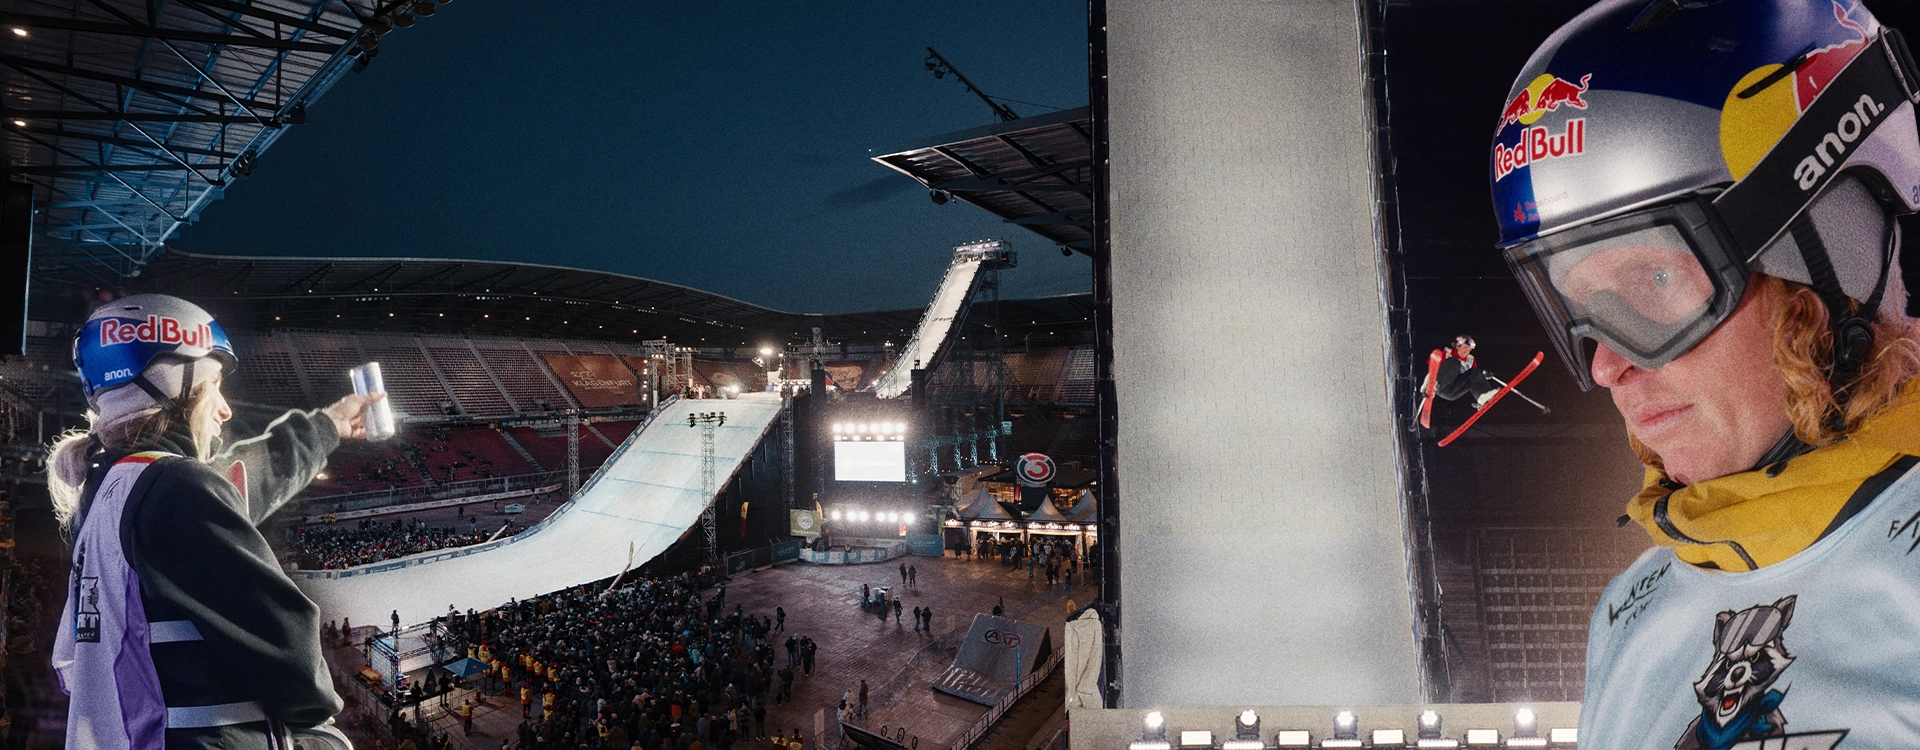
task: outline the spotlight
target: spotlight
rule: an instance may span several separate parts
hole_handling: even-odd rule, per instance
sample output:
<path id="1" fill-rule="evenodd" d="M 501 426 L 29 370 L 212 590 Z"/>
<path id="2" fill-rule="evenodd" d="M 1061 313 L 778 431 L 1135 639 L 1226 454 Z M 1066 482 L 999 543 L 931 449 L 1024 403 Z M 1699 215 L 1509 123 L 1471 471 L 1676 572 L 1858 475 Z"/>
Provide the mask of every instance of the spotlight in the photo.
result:
<path id="1" fill-rule="evenodd" d="M 415 15 L 423 17 L 432 15 L 437 11 L 436 4 L 431 0 L 420 0 L 413 3 L 412 8 Z"/>
<path id="2" fill-rule="evenodd" d="M 1320 748 L 1360 748 L 1364 746 L 1359 738 L 1357 717 L 1350 711 L 1342 710 L 1334 718 L 1334 737 L 1321 741 Z"/>
<path id="3" fill-rule="evenodd" d="M 1179 744 L 1181 748 L 1213 748 L 1213 733 L 1209 730 L 1182 730 L 1180 733 Z"/>
<path id="4" fill-rule="evenodd" d="M 1143 731 L 1140 739 L 1130 742 L 1127 750 L 1170 750 L 1170 745 L 1167 740 L 1167 732 L 1163 714 L 1158 711 L 1150 711 L 1143 720 Z"/>
<path id="5" fill-rule="evenodd" d="M 1282 748 L 1295 747 L 1311 747 L 1310 731 L 1305 730 L 1281 730 L 1276 733 L 1275 740 L 1275 745 Z"/>
<path id="6" fill-rule="evenodd" d="M 1419 715 L 1418 722 L 1416 747 L 1426 749 L 1447 749 L 1460 747 L 1457 740 L 1443 738 L 1441 734 L 1441 716 L 1435 711 L 1430 709 L 1424 711 Z"/>
<path id="7" fill-rule="evenodd" d="M 1466 737 L 1466 743 L 1469 747 L 1492 746 L 1497 746 L 1500 742 L 1498 731 L 1493 729 L 1468 729 Z"/>
<path id="8" fill-rule="evenodd" d="M 1578 732 L 1577 727 L 1556 727 L 1549 730 L 1549 739 L 1552 744 L 1558 746 L 1573 746 L 1577 744 Z"/>
<path id="9" fill-rule="evenodd" d="M 412 14 L 396 14 L 391 21 L 394 27 L 401 28 L 411 28 L 415 23 L 415 19 Z"/>
<path id="10" fill-rule="evenodd" d="M 11 28 L 12 33 L 17 37 L 26 37 L 30 34 L 25 28 L 17 26 Z"/>
<path id="11" fill-rule="evenodd" d="M 944 191 L 938 190 L 930 190 L 930 199 L 936 205 L 945 205 L 950 199 L 950 194 Z"/>
<path id="12" fill-rule="evenodd" d="M 1062 246 L 1058 249 L 1060 249 L 1062 255 L 1070 258 L 1073 253 L 1072 249 L 1066 246 Z"/>
<path id="13" fill-rule="evenodd" d="M 1236 739 L 1258 739 L 1260 719 L 1253 709 L 1247 709 L 1238 715 L 1236 725 Z"/>
<path id="14" fill-rule="evenodd" d="M 832 520 L 837 521 L 841 519 L 842 515 L 841 510 L 836 509 L 830 512 L 830 517 Z"/>
<path id="15" fill-rule="evenodd" d="M 1370 743 L 1373 747 L 1378 748 L 1405 747 L 1405 730 L 1397 729 L 1377 729 L 1372 731 Z"/>
<path id="16" fill-rule="evenodd" d="M 17 127 L 23 128 L 27 126 L 28 123 L 24 120 L 16 119 L 11 122 Z"/>
<path id="17" fill-rule="evenodd" d="M 1514 719 L 1514 734 L 1506 740 L 1505 746 L 1511 748 L 1539 748 L 1547 746 L 1547 740 L 1538 736 L 1537 717 L 1530 708 L 1522 707 L 1516 711 Z"/>
<path id="18" fill-rule="evenodd" d="M 391 32 L 393 25 L 384 19 L 376 17 L 367 22 L 365 28 L 375 35 L 383 35 Z"/>

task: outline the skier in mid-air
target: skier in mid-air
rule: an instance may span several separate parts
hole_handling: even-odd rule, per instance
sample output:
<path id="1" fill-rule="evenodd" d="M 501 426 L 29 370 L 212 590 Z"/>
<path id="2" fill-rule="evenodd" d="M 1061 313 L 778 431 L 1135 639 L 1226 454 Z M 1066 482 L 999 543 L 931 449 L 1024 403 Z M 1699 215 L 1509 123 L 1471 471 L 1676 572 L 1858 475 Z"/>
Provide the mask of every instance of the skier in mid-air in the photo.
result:
<path id="1" fill-rule="evenodd" d="M 1426 391 L 1427 398 L 1437 397 L 1452 401 L 1471 394 L 1475 408 L 1485 405 L 1501 387 L 1479 368 L 1472 353 L 1477 345 L 1472 336 L 1458 335 L 1447 348 L 1435 350 L 1430 357 Z"/>

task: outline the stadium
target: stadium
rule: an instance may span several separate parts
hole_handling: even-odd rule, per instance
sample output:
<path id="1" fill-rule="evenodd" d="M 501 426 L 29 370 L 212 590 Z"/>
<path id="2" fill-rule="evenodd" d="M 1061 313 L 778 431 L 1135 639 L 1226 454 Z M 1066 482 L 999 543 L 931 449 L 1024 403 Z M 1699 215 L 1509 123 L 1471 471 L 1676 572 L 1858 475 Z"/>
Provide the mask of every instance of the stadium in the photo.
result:
<path id="1" fill-rule="evenodd" d="M 0 623 L 6 748 L 63 747 L 74 708 L 54 666 L 90 604 L 49 483 L 50 446 L 95 415 L 74 357 L 92 315 L 133 294 L 179 297 L 217 320 L 240 364 L 222 380 L 229 444 L 357 396 L 372 362 L 396 428 L 391 438 L 343 440 L 282 507 L 251 521 L 277 570 L 318 613 L 325 684 L 343 705 L 332 721 L 356 747 L 560 747 L 1028 750 L 1262 750 L 1273 747 L 1577 747 L 1594 630 L 1641 601 L 1607 594 L 1650 543 L 1620 510 L 1647 473 L 1609 396 L 1568 376 L 1487 223 L 1485 130 L 1533 48 L 1589 2 L 1091 3 L 1068 45 L 1085 53 L 1088 104 L 1023 116 L 928 45 L 924 71 L 994 123 L 862 130 L 924 99 L 862 91 L 875 112 L 847 114 L 818 100 L 780 112 L 762 85 L 827 92 L 752 70 L 731 84 L 780 116 L 749 115 L 705 99 L 711 118 L 565 122 L 573 134 L 532 138 L 546 159 L 601 170 L 588 179 L 521 173 L 478 190 L 606 212 L 645 183 L 594 135 L 647 144 L 747 118 L 770 130 L 894 133 L 856 159 L 778 143 L 686 156 L 702 185 L 670 184 L 698 218 L 621 217 L 632 236 L 763 233 L 770 254 L 735 263 L 635 241 L 628 261 L 606 262 L 581 215 L 551 215 L 517 253 L 463 255 L 488 226 L 382 253 L 195 244 L 230 211 L 264 212 L 253 172 L 282 165 L 358 171 L 300 143 L 328 115 L 427 155 L 483 149 L 420 137 L 446 122 L 358 122 L 336 87 L 400 64 L 408 87 L 435 73 L 404 51 L 477 8 L 444 0 L 105 0 L 68 4 L 21 0 L 0 11 L 5 135 L 0 284 L 23 294 L 0 318 Z M 379 187 L 349 179 L 342 223 L 432 224 L 428 201 L 366 209 Z M 857 229 L 988 227 L 904 250 L 834 253 Z M 1442 365 L 1461 342 L 1500 389 L 1436 397 Z M 493 15 L 528 57 L 573 43 Z M 1867 2 L 1886 28 L 1920 30 L 1916 8 Z M 1587 113 L 1586 84 L 1555 78 L 1556 106 Z M 941 17 L 1012 29 L 1020 19 L 970 7 Z M 257 718 L 246 711 L 178 725 L 167 701 L 168 727 L 225 727 Z M 812 224 L 833 224 L 821 246 L 788 245 Z M 838 274 L 871 288 L 838 297 L 821 280 Z M 832 191 L 790 181 L 799 172 L 839 175 Z M 602 86 L 586 65 L 553 88 Z M 804 203 L 824 191 L 815 214 L 756 213 Z M 248 503 L 247 470 L 225 476 Z M 704 182 L 742 189 L 718 200 Z"/>

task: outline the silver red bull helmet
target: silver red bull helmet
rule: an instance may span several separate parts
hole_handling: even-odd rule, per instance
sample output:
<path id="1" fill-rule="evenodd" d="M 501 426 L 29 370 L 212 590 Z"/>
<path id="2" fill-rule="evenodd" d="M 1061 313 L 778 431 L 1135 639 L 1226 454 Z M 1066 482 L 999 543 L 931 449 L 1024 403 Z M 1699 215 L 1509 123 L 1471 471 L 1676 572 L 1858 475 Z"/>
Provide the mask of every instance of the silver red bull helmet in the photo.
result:
<path id="1" fill-rule="evenodd" d="M 1754 271 L 1813 286 L 1835 317 L 1837 371 L 1843 373 L 1871 344 L 1870 320 L 1882 299 L 1898 243 L 1893 216 L 1920 210 L 1920 137 L 1913 112 L 1920 75 L 1898 33 L 1885 29 L 1855 0 L 1754 0 L 1698 4 L 1673 0 L 1604 0 L 1554 33 L 1534 54 L 1508 94 L 1490 152 L 1490 174 L 1504 253 L 1577 383 L 1590 390 L 1589 342 L 1604 345 L 1642 368 L 1660 367 L 1687 352 L 1734 312 Z"/>

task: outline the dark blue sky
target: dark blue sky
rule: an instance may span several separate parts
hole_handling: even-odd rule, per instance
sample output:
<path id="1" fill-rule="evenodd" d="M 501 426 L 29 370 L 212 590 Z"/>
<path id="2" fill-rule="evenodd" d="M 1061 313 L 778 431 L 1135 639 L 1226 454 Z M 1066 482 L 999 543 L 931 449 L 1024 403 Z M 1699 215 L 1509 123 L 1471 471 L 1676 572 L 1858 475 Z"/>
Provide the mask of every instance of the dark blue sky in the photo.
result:
<path id="1" fill-rule="evenodd" d="M 1011 238 L 1022 265 L 1002 277 L 1008 299 L 1087 291 L 1089 267 L 1084 255 L 1065 258 L 1047 241 L 965 204 L 934 205 L 917 183 L 869 160 L 879 149 L 994 122 L 990 109 L 950 77 L 936 81 L 921 63 L 932 45 L 983 88 L 1026 116 L 1087 104 L 1084 1 L 1029 0 L 1022 2 L 727 3 L 455 3 L 387 37 L 369 69 L 346 76 L 267 152 L 252 177 L 231 188 L 172 244 L 188 251 L 262 255 L 454 257 L 533 262 L 607 270 L 677 283 L 792 312 L 834 312 L 921 307 L 929 300 L 953 244 L 986 237 Z"/>

